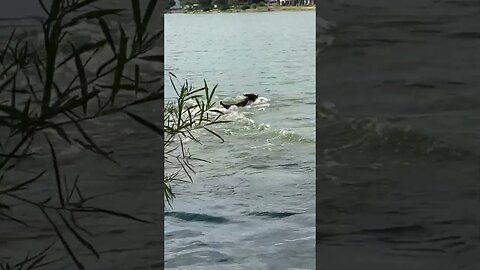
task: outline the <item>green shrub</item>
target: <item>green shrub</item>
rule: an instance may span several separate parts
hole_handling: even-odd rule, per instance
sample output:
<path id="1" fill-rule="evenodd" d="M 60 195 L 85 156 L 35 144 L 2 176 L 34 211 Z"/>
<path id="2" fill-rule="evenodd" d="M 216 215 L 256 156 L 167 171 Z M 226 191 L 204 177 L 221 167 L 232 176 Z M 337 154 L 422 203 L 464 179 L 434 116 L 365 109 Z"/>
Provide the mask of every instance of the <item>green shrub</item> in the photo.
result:
<path id="1" fill-rule="evenodd" d="M 218 84 L 210 89 L 205 80 L 203 88 L 194 89 L 186 80 L 182 85 L 174 74 L 170 73 L 170 81 L 177 95 L 176 101 L 167 103 L 164 109 L 164 128 L 166 135 L 164 141 L 164 156 L 165 162 L 169 164 L 174 168 L 181 168 L 173 172 L 166 172 L 164 178 L 164 183 L 165 199 L 170 206 L 175 196 L 172 185 L 185 182 L 187 179 L 193 181 L 192 174 L 196 174 L 191 161 L 195 160 L 200 161 L 204 160 L 193 157 L 190 152 L 182 142 L 188 139 L 199 142 L 192 131 L 202 129 L 210 133 L 218 138 L 223 142 L 223 138 L 210 128 L 215 124 L 224 123 L 229 121 L 218 121 L 223 113 L 215 109 L 214 95 Z"/>

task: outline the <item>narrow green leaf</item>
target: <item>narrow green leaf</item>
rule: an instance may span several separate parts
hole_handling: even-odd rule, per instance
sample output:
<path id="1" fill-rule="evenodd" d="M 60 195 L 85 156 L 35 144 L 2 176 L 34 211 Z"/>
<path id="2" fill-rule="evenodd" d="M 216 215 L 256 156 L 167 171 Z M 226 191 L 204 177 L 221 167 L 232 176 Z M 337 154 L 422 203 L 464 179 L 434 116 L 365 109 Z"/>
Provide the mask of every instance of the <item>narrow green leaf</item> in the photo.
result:
<path id="1" fill-rule="evenodd" d="M 111 157 L 110 157 L 109 153 L 106 152 L 101 149 L 90 137 L 84 130 L 78 122 L 69 115 L 65 113 L 65 117 L 66 115 L 72 122 L 76 127 L 83 137 L 95 151 L 96 153 L 100 154 L 107 159 L 118 165 L 121 165 Z M 75 139 L 75 141 L 79 142 L 81 144 L 85 147 L 87 145 L 82 144 L 83 143 L 79 140 Z"/>
<path id="2" fill-rule="evenodd" d="M 85 115 L 87 111 L 88 100 L 85 99 L 88 95 L 88 84 L 85 71 L 79 52 L 78 52 L 73 44 L 71 44 L 71 45 L 75 59 L 75 62 L 80 82 L 80 86 L 82 95 L 85 101 L 82 105 L 83 111 Z"/>
<path id="3" fill-rule="evenodd" d="M 22 119 L 23 115 L 23 112 L 15 108 L 16 107 L 8 106 L 0 104 L 0 111 L 4 112 L 5 113 L 11 117 L 17 119 Z"/>
<path id="4" fill-rule="evenodd" d="M 142 26 L 140 10 L 139 0 L 131 0 L 132 7 L 133 13 L 133 17 L 136 28 L 139 35 L 138 38 L 140 39 L 142 36 L 141 30 Z"/>
<path id="5" fill-rule="evenodd" d="M 75 57 L 76 54 L 81 55 L 84 53 L 100 49 L 101 48 L 108 42 L 104 39 L 99 41 L 86 43 L 82 45 L 74 51 L 60 63 L 56 67 L 59 68 Z"/>
<path id="6" fill-rule="evenodd" d="M 164 134 L 163 130 L 162 130 L 154 124 L 150 122 L 135 114 L 131 113 L 127 111 L 123 111 L 133 119 L 139 123 L 150 129 L 160 135 L 163 136 Z"/>
<path id="7" fill-rule="evenodd" d="M 101 65 L 99 67 L 97 70 L 96 75 L 98 77 L 102 76 L 101 72 L 116 60 L 118 59 L 116 58 L 118 57 L 114 56 Z"/>
<path id="8" fill-rule="evenodd" d="M 128 219 L 140 222 L 145 223 L 151 224 L 152 222 L 142 219 L 135 217 L 131 215 L 115 211 L 101 208 L 95 207 L 86 207 L 82 208 L 72 209 L 78 212 L 83 212 L 104 213 L 119 217 Z"/>
<path id="9" fill-rule="evenodd" d="M 85 268 L 78 259 L 75 255 L 72 249 L 57 226 L 47 213 L 44 208 L 40 208 L 46 218 L 54 230 L 72 259 L 79 270 L 84 270 Z"/>
<path id="10" fill-rule="evenodd" d="M 1 54 L 0 57 L 0 63 L 3 63 L 4 59 L 5 56 L 7 51 L 14 36 L 16 31 L 16 28 L 14 28 L 11 33 L 9 38 L 6 44 L 5 45 L 4 49 Z"/>
<path id="11" fill-rule="evenodd" d="M 136 96 L 138 93 L 140 78 L 140 74 L 139 67 L 136 63 L 135 68 L 135 77 L 134 82 L 135 92 Z"/>
<path id="12" fill-rule="evenodd" d="M 93 253 L 99 260 L 100 256 L 99 254 L 91 243 L 84 239 L 72 226 L 67 220 L 60 212 L 59 215 L 61 218 L 63 222 L 72 234 L 76 237 L 79 242 Z"/>
<path id="13" fill-rule="evenodd" d="M 142 47 L 139 52 L 142 53 L 146 53 L 153 48 L 158 40 L 162 37 L 163 33 L 163 31 L 157 31 L 155 34 L 151 35 L 149 35 L 147 34 L 142 42 Z"/>
<path id="14" fill-rule="evenodd" d="M 50 8 L 49 15 L 49 19 L 53 20 L 56 19 L 60 11 L 61 7 L 62 0 L 53 0 Z"/>
<path id="15" fill-rule="evenodd" d="M 114 104 L 115 97 L 117 93 L 119 90 L 119 86 L 120 86 L 127 57 L 127 47 L 128 39 L 122 26 L 120 24 L 119 26 L 121 33 L 120 42 L 120 46 L 117 61 L 117 65 L 115 71 L 113 84 L 112 93 L 110 99 L 112 104 Z"/>
<path id="16" fill-rule="evenodd" d="M 154 62 L 159 62 L 163 63 L 164 61 L 164 55 L 150 55 L 148 56 L 147 56 L 137 57 L 142 60 Z"/>
<path id="17" fill-rule="evenodd" d="M 61 126 L 54 125 L 50 126 L 55 130 L 57 134 L 67 142 L 70 144 L 71 144 L 71 139 L 70 141 L 69 137 L 65 131 Z"/>
<path id="18" fill-rule="evenodd" d="M 146 29 L 149 23 L 158 1 L 156 0 L 150 0 L 146 9 L 145 8 L 145 13 L 143 18 L 142 25 L 144 27 L 144 31 L 146 31 Z"/>
<path id="19" fill-rule="evenodd" d="M 51 152 L 53 165 L 54 165 L 55 177 L 60 204 L 61 204 L 62 208 L 65 206 L 65 202 L 63 194 L 62 186 L 61 181 L 59 168 L 57 159 L 55 151 L 53 145 L 50 140 L 46 134 L 44 134 L 47 142 L 49 146 Z"/>
<path id="20" fill-rule="evenodd" d="M 50 13 L 48 9 L 46 7 L 43 1 L 44 0 L 39 0 L 39 3 L 43 11 L 48 15 L 50 15 Z"/>
<path id="21" fill-rule="evenodd" d="M 43 176 L 46 171 L 42 171 L 34 177 L 33 178 L 18 184 L 14 186 L 4 190 L 0 190 L 0 194 L 3 194 L 9 192 L 15 192 L 21 190 L 31 184 L 35 182 Z"/>
<path id="22" fill-rule="evenodd" d="M 219 138 L 222 142 L 223 144 L 224 140 L 220 135 L 213 131 L 205 127 L 203 127 L 203 128 L 215 136 Z"/>
<path id="23" fill-rule="evenodd" d="M 115 45 L 112 37 L 110 33 L 110 31 L 106 22 L 103 18 L 99 18 L 98 21 L 104 35 L 109 44 L 114 55 L 116 55 L 117 54 Z"/>
<path id="24" fill-rule="evenodd" d="M 28 224 L 21 220 L 5 213 L 4 212 L 0 212 L 0 216 L 4 216 L 6 218 L 10 220 L 18 223 L 26 227 L 29 227 Z M 3 268 L 6 269 L 11 269 L 7 267 L 8 268 Z M 2 204 L 0 204 L 0 206 L 2 206 Z M 3 207 L 0 207 L 1 208 Z"/>

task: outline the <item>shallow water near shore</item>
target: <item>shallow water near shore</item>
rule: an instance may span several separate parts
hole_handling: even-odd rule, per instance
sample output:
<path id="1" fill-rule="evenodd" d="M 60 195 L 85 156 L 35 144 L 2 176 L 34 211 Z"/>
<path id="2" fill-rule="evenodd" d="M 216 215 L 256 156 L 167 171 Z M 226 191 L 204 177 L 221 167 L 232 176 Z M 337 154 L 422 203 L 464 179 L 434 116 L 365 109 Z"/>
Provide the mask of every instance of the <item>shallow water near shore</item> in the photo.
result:
<path id="1" fill-rule="evenodd" d="M 315 12 L 274 12 L 269 13 L 195 14 L 169 14 L 165 16 L 165 69 L 183 80 L 187 78 L 192 85 L 202 87 L 204 78 L 211 86 L 218 83 L 216 101 L 234 101 L 245 93 L 255 93 L 260 96 L 259 100 L 247 107 L 226 109 L 224 118 L 233 122 L 216 126 L 215 130 L 226 140 L 221 144 L 215 137 L 199 133 L 203 146 L 189 141 L 191 153 L 211 162 L 207 164 L 197 163 L 193 183 L 176 186 L 174 190 L 177 194 L 171 209 L 166 208 L 165 227 L 165 267 L 171 269 L 315 269 L 315 117 Z M 166 84 L 166 101 L 173 99 L 175 94 L 171 87 Z"/>

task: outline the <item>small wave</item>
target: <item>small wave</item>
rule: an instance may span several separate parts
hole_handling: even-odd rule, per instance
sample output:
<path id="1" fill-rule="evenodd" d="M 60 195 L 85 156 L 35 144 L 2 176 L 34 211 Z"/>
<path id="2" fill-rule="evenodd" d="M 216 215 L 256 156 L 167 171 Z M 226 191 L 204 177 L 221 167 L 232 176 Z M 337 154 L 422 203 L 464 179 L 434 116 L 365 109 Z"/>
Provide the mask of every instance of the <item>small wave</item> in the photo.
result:
<path id="1" fill-rule="evenodd" d="M 203 222 L 221 224 L 228 223 L 229 221 L 227 218 L 205 214 L 192 213 L 184 212 L 167 212 L 166 211 L 165 216 L 169 216 L 185 221 L 199 222 Z"/>
<path id="2" fill-rule="evenodd" d="M 232 106 L 228 109 L 226 109 L 222 106 L 216 106 L 206 113 L 209 119 L 214 119 L 218 117 L 218 121 L 222 121 L 221 123 L 210 126 L 213 130 L 223 130 L 218 134 L 232 136 L 248 136 L 255 135 L 267 142 L 267 145 L 275 144 L 294 143 L 311 143 L 315 141 L 307 138 L 292 130 L 271 128 L 271 125 L 264 123 L 258 123 L 251 119 L 250 117 L 259 111 L 263 111 L 270 106 L 270 99 L 263 97 L 259 97 L 256 101 L 251 103 L 244 107 L 239 108 L 236 106 Z M 198 139 L 204 135 L 208 135 L 208 133 L 201 130 L 195 130 L 191 132 Z M 230 103 L 236 102 L 242 98 L 242 95 L 235 98 L 226 99 L 223 101 Z M 181 142 L 186 143 L 193 141 L 184 136 L 180 136 L 184 140 Z M 193 116 L 197 113 L 197 109 L 195 109 L 190 111 Z M 224 121 L 228 121 L 227 123 L 223 123 Z M 174 141 L 179 139 L 175 138 Z M 189 104 L 194 106 L 195 104 Z M 185 117 L 189 117 L 187 114 Z"/>
<path id="3" fill-rule="evenodd" d="M 313 140 L 308 139 L 293 131 L 289 130 L 273 130 L 272 132 L 274 135 L 272 139 L 273 140 L 279 140 L 277 139 L 283 140 L 289 142 L 313 142 Z"/>
<path id="4" fill-rule="evenodd" d="M 231 106 L 229 109 L 225 109 L 223 106 L 217 105 L 207 112 L 208 119 L 215 119 L 218 117 L 217 121 L 222 122 L 208 127 L 220 134 L 227 142 L 229 137 L 237 137 L 250 138 L 253 140 L 266 142 L 260 146 L 253 146 L 253 148 L 261 148 L 270 150 L 273 145 L 279 146 L 287 144 L 298 143 L 315 143 L 314 139 L 307 138 L 293 130 L 285 129 L 277 129 L 266 123 L 257 123 L 252 118 L 255 113 L 267 109 L 270 105 L 270 99 L 263 97 L 259 97 L 256 101 L 251 103 L 244 107 Z M 191 131 L 193 136 L 200 141 L 205 140 L 216 139 L 207 132 L 201 129 Z M 176 143 L 181 139 L 184 144 L 193 142 L 195 141 L 185 136 L 180 135 L 173 139 Z M 221 101 L 228 103 L 233 103 L 243 98 L 239 96 L 234 98 L 228 98 Z M 190 114 L 195 115 L 198 109 L 193 109 Z M 218 97 L 216 97 L 218 105 L 219 104 Z M 184 117 L 189 117 L 186 113 Z M 189 105 L 196 106 L 193 103 Z"/>
<path id="5" fill-rule="evenodd" d="M 252 120 L 247 118 L 249 121 L 242 120 L 246 125 L 243 126 L 242 129 L 248 132 L 252 131 L 257 132 L 257 134 L 266 139 L 267 144 L 273 145 L 271 144 L 294 143 L 313 143 L 315 140 L 308 139 L 292 130 L 282 129 L 277 129 L 273 128 L 268 124 L 262 123 L 258 124 Z"/>
<path id="6" fill-rule="evenodd" d="M 433 137 L 412 129 L 410 126 L 400 126 L 387 121 L 374 118 L 349 118 L 341 117 L 335 110 L 334 105 L 320 107 L 317 114 L 319 118 L 323 120 L 323 126 L 337 136 L 336 141 L 339 137 L 343 137 L 343 144 L 335 148 L 326 149 L 326 151 L 335 151 L 358 147 L 374 150 L 386 151 L 392 153 L 399 153 L 442 157 L 440 158 L 455 159 L 479 155 L 470 150 L 446 143 Z"/>
<path id="7" fill-rule="evenodd" d="M 222 120 L 230 121 L 242 124 L 238 127 L 243 130 L 251 130 L 263 132 L 266 135 L 270 135 L 267 141 L 270 142 L 274 141 L 295 142 L 312 142 L 312 141 L 291 130 L 279 129 L 275 129 L 271 127 L 271 125 L 264 123 L 257 123 L 253 120 L 248 117 L 249 113 L 253 114 L 256 111 L 264 110 L 269 107 L 269 99 L 265 97 L 259 97 L 256 101 L 242 108 L 239 108 L 235 106 L 230 107 L 228 110 L 223 108 L 224 115 L 222 116 Z M 235 134 L 232 131 L 231 134 Z"/>
<path id="8" fill-rule="evenodd" d="M 317 16 L 316 26 L 317 32 L 316 42 L 317 44 L 317 53 L 321 53 L 322 52 L 327 48 L 332 46 L 336 38 L 334 34 L 336 30 L 337 27 L 336 22 L 328 21 L 322 18 Z"/>

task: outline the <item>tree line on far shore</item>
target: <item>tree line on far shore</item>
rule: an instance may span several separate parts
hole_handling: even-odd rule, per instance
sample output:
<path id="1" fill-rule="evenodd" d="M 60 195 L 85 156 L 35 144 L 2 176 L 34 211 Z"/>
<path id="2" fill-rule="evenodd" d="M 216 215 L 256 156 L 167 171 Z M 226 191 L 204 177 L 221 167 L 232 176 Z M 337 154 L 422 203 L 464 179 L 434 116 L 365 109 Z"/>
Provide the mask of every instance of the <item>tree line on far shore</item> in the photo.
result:
<path id="1" fill-rule="evenodd" d="M 280 0 L 274 0 L 276 1 L 268 0 L 180 0 L 179 3 L 181 7 L 188 7 L 193 8 L 195 4 L 197 8 L 202 10 L 207 11 L 215 7 L 221 10 L 226 10 L 232 7 L 239 7 L 245 9 L 252 8 L 256 8 L 256 6 L 263 6 L 269 3 L 280 4 Z M 176 0 L 169 0 L 166 9 L 168 10 L 173 8 L 176 4 Z M 299 0 L 291 0 L 287 1 L 293 5 L 300 5 L 305 1 Z"/>

